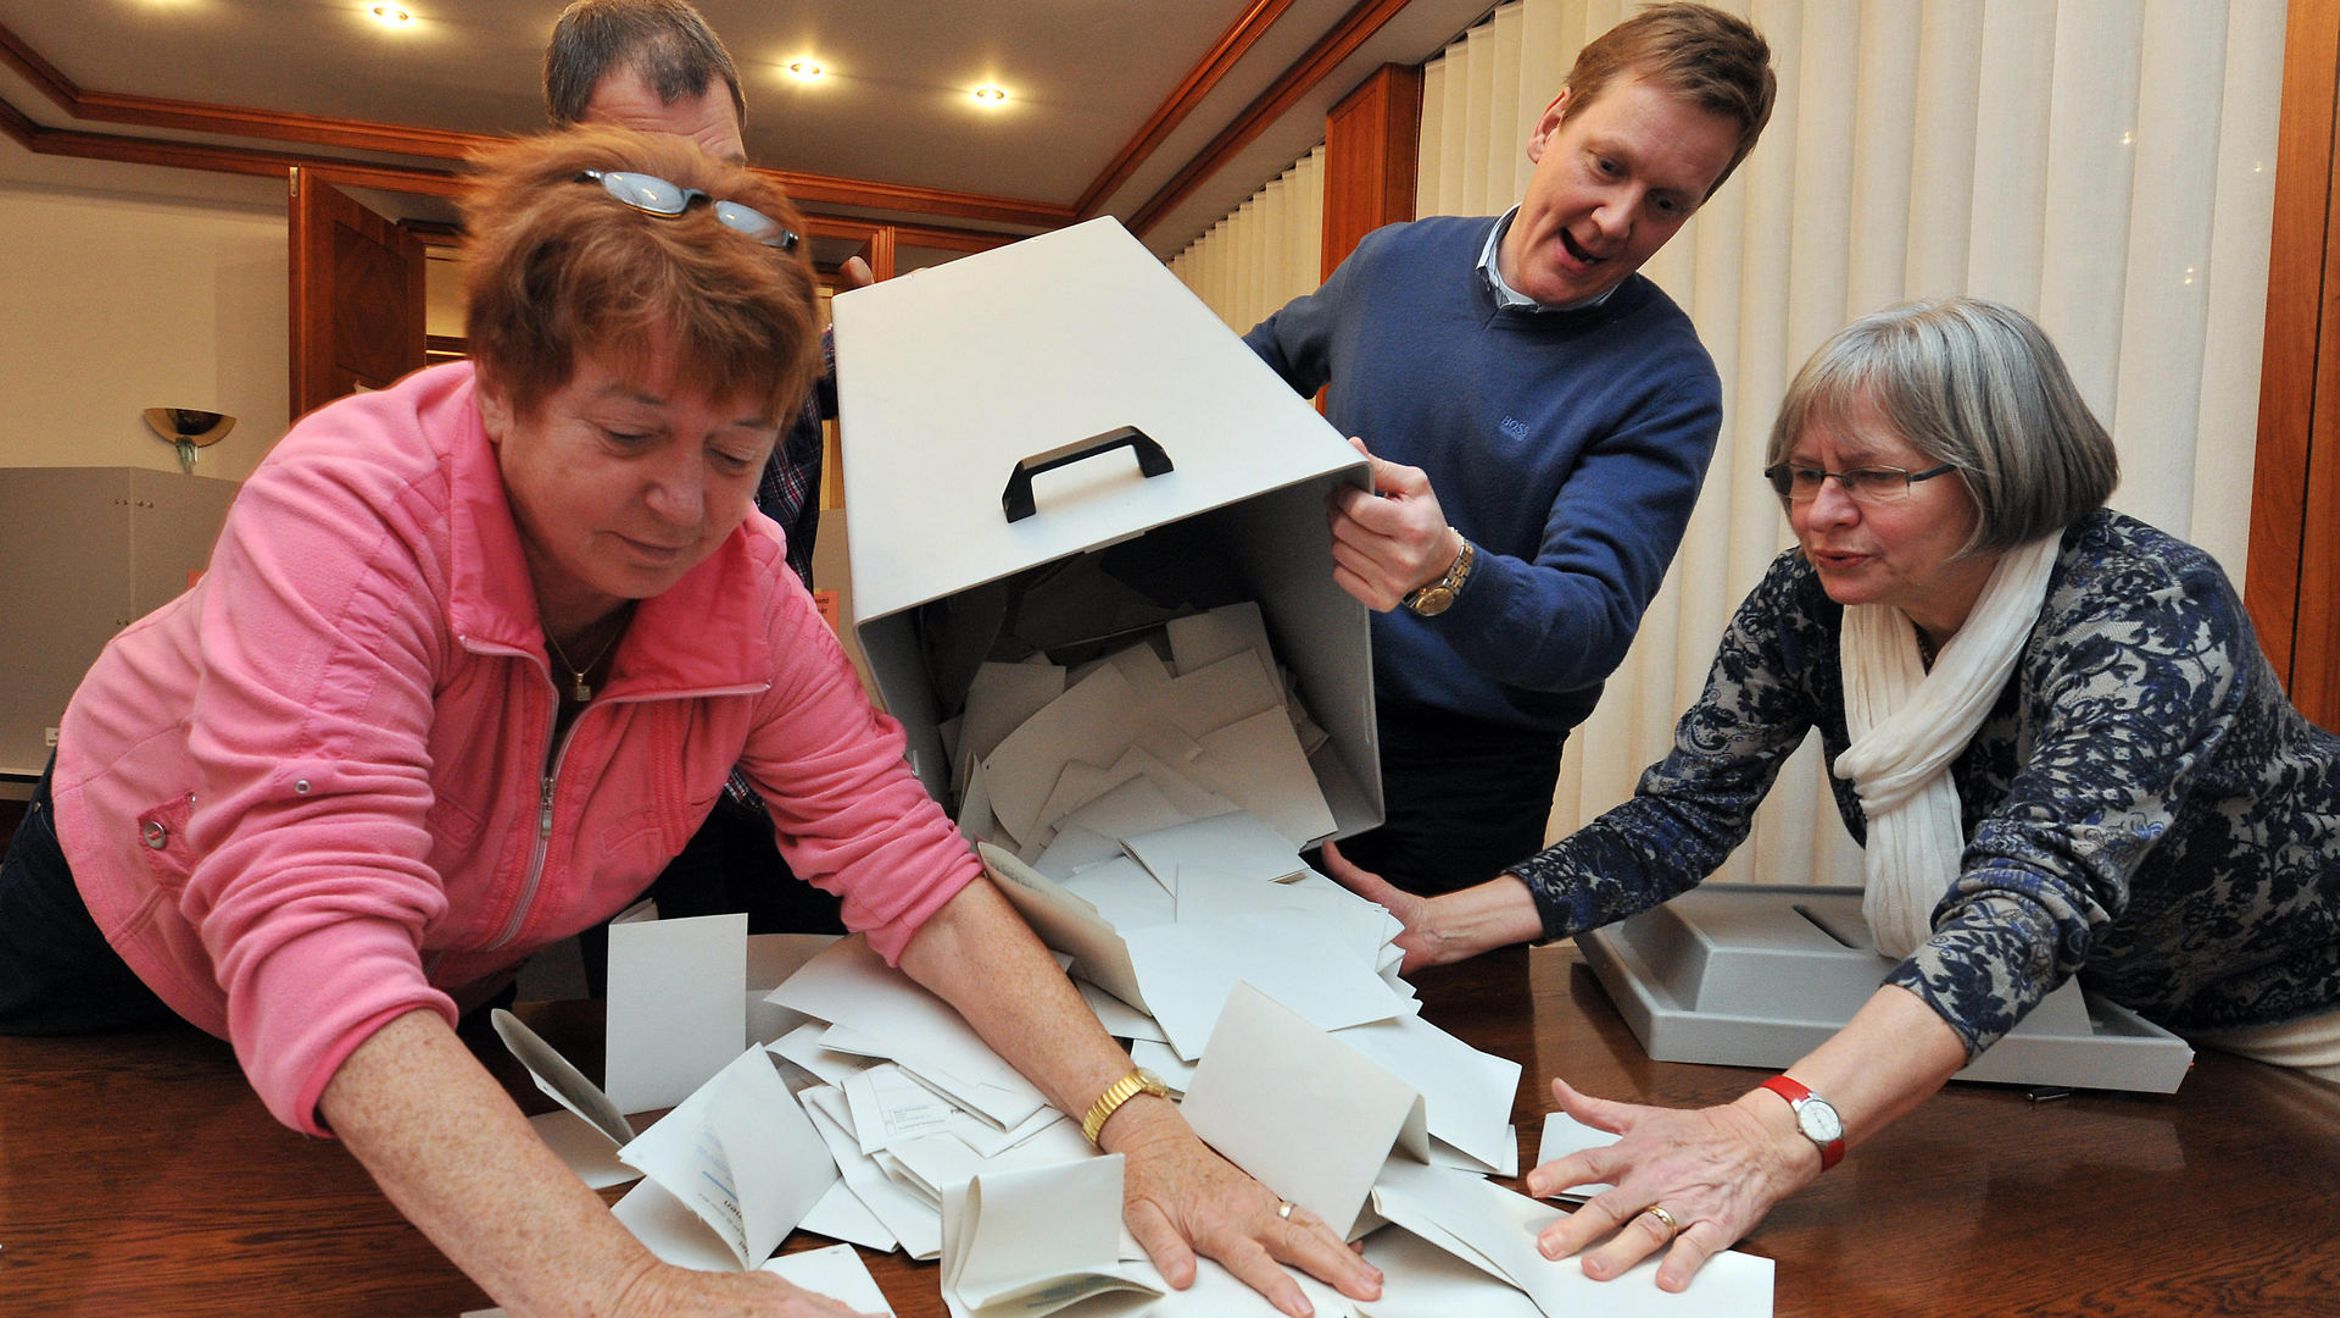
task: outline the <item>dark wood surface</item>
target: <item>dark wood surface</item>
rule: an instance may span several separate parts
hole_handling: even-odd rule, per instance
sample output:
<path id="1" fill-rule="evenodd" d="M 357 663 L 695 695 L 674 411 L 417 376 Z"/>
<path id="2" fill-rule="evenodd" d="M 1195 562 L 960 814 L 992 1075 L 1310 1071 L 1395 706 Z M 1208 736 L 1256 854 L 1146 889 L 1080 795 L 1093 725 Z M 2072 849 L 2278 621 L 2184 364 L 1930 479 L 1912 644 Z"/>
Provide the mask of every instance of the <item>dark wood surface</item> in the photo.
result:
<path id="1" fill-rule="evenodd" d="M 2176 1097 L 2084 1093 L 2047 1103 L 2001 1087 L 1956 1085 L 1778 1209 L 1743 1247 L 1776 1260 L 1780 1315 L 2083 1314 L 2340 1314 L 2340 1088 L 2217 1054 L 2204 1054 Z M 485 1297 L 396 1215 L 339 1146 L 298 1136 L 273 1123 L 246 1087 L 225 1044 L 187 1031 L 105 1039 L 0 1039 L 0 1313 L 453 1313 L 484 1305 Z M 1595 1094 L 1682 1105 L 1725 1101 L 1752 1086 L 1759 1071 L 1649 1062 L 1573 950 L 1513 951 L 1419 976 L 1426 1016 L 1481 1048 L 1519 1058 L 1528 1071 L 1514 1116 L 1531 1159 L 1555 1072 Z M 939 1314 L 935 1266 L 871 1257 L 877 1278 L 902 1316 Z M 555 1004 L 523 1012 L 592 1073 L 598 1024 L 590 1004 Z M 473 1041 L 511 1086 L 520 1078 L 492 1042 Z M 521 1084 L 523 1104 L 540 1111 L 545 1102 Z M 789 1249 L 826 1243 L 798 1235 Z"/>

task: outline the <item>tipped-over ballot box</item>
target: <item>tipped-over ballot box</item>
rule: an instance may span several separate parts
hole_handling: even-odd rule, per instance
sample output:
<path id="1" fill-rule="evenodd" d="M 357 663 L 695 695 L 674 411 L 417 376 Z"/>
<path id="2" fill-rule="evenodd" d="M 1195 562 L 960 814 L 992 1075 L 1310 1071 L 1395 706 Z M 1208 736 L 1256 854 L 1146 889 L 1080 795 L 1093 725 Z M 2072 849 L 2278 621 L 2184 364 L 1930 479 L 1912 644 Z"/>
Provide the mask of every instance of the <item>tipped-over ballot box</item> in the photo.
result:
<path id="1" fill-rule="evenodd" d="M 1848 1023 L 1897 963 L 1876 950 L 1861 910 L 1860 888 L 1709 883 L 1624 921 L 1578 936 L 1578 948 L 1650 1056 L 1657 1060 L 1778 1068 L 1790 1066 Z M 2174 1093 L 2189 1070 L 2193 1051 L 2182 1039 L 2070 981 L 2051 994 L 2012 1031 L 1954 1077 L 1967 1080 L 2054 1087 Z"/>
<path id="2" fill-rule="evenodd" d="M 995 746 L 985 733 L 972 754 L 954 743 L 978 677 L 1014 679 L 1016 663 L 1061 669 L 1071 682 L 1119 663 L 1132 683 L 1117 701 L 1131 715 L 1168 681 L 1211 686 L 1201 659 L 1221 659 L 1229 645 L 1194 641 L 1201 632 L 1262 634 L 1305 749 L 1253 752 L 1242 730 L 1209 727 L 1211 705 L 1200 693 L 1139 740 L 1150 764 L 1192 765 L 1207 788 L 1232 775 L 1306 776 L 1323 805 L 1280 815 L 1295 846 L 1372 827 L 1382 820 L 1366 610 L 1334 584 L 1325 501 L 1336 488 L 1366 485 L 1366 463 L 1118 222 L 1103 218 L 837 296 L 833 309 L 856 636 L 885 706 L 907 729 L 911 763 L 932 793 L 964 818 L 969 774 Z M 993 774 L 1002 821 L 1027 816 L 1044 784 Z M 1053 736 L 1098 740 L 1094 697 L 1085 722 L 1066 714 Z M 1129 752 L 1112 732 L 1096 754 L 1057 746 L 1095 764 Z M 1173 656 L 1177 636 L 1201 648 Z M 1278 811 L 1242 803 L 1273 822 Z"/>

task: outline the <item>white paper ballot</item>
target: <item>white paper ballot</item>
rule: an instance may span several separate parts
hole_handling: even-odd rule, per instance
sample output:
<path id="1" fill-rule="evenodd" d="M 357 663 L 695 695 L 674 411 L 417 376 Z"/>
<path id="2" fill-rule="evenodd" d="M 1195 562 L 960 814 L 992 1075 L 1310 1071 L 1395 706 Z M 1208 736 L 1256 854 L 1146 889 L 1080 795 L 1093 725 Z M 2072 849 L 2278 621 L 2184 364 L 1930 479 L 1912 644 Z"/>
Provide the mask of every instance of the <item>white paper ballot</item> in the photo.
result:
<path id="1" fill-rule="evenodd" d="M 633 1140 L 635 1133 L 625 1116 L 601 1089 L 591 1083 L 582 1073 L 509 1011 L 499 1008 L 491 1011 L 491 1023 L 510 1053 L 526 1068 L 539 1090 L 603 1135 L 613 1148 Z"/>
<path id="2" fill-rule="evenodd" d="M 1772 1312 L 1774 1267 L 1771 1261 L 1728 1249 L 1711 1256 L 1683 1293 L 1659 1291 L 1653 1280 L 1661 1257 L 1655 1255 L 1616 1279 L 1600 1283 L 1584 1276 L 1578 1259 L 1547 1260 L 1535 1246 L 1536 1233 L 1561 1215 L 1551 1208 L 1470 1173 L 1392 1159 L 1373 1191 L 1374 1208 L 1391 1222 L 1518 1286 L 1547 1314 L 1592 1315 L 1602 1318 L 1663 1318 L 1668 1315 L 1696 1315 L 1700 1318 L 1769 1318 Z"/>
<path id="3" fill-rule="evenodd" d="M 1176 922 L 1178 909 L 1171 894 L 1136 862 L 1120 852 L 1118 845 L 1114 857 L 1082 869 L 1063 881 L 1063 889 L 1089 902 L 1103 919 L 1122 932 Z"/>
<path id="4" fill-rule="evenodd" d="M 590 1188 L 597 1190 L 630 1183 L 642 1176 L 638 1170 L 622 1163 L 617 1156 L 617 1148 L 603 1131 L 571 1112 L 556 1111 L 532 1116 L 529 1123 L 550 1150 Z"/>
<path id="5" fill-rule="evenodd" d="M 922 1261 L 938 1257 L 941 1243 L 940 1215 L 913 1192 L 895 1183 L 859 1152 L 858 1141 L 851 1131 L 841 1091 L 830 1088 L 805 1091 L 806 1110 L 835 1158 L 839 1170 L 857 1198 L 912 1259 Z"/>
<path id="6" fill-rule="evenodd" d="M 741 1269 L 760 1265 L 838 1179 L 838 1169 L 826 1145 L 780 1077 L 771 1057 L 759 1046 L 746 1052 L 620 1152 L 620 1157 L 663 1186 L 703 1220 L 732 1251 Z"/>
<path id="7" fill-rule="evenodd" d="M 1170 621 L 1165 627 L 1177 671 L 1181 674 L 1197 672 L 1233 654 L 1247 650 L 1257 654 L 1263 666 L 1273 668 L 1273 658 L 1259 605 L 1254 601 L 1245 601 Z"/>
<path id="8" fill-rule="evenodd" d="M 826 1084 L 841 1085 L 850 1075 L 880 1064 L 871 1058 L 827 1048 L 822 1041 L 831 1026 L 822 1021 L 808 1021 L 770 1045 L 770 1050 Z"/>
<path id="9" fill-rule="evenodd" d="M 1065 692 L 1066 670 L 1053 664 L 1003 664 L 986 662 L 979 667 L 967 692 L 966 711 L 960 730 L 957 755 L 961 762 L 987 758 L 1002 739 Z"/>
<path id="10" fill-rule="evenodd" d="M 1147 1005 L 1123 937 L 1092 903 L 1042 875 L 1005 850 L 988 844 L 978 844 L 977 851 L 995 885 L 1049 948 L 1074 955 L 1077 972 L 1134 1006 Z"/>
<path id="11" fill-rule="evenodd" d="M 1542 1312 L 1526 1294 L 1509 1283 L 1402 1228 L 1387 1225 L 1364 1239 L 1364 1257 L 1383 1272 L 1382 1296 L 1376 1301 L 1353 1302 L 1363 1318 L 1454 1318 L 1457 1314 L 1478 1318 L 1542 1318 Z"/>
<path id="12" fill-rule="evenodd" d="M 740 1053 L 747 1030 L 744 998 L 747 916 L 736 914 L 611 925 L 609 930 L 605 1090 L 621 1112 L 634 1113 L 677 1105 Z"/>
<path id="13" fill-rule="evenodd" d="M 1198 1059 L 1223 1006 L 1238 982 L 1247 981 L 1322 1029 L 1337 1029 L 1415 1012 L 1419 1008 L 1399 997 L 1318 923 L 1288 912 L 1256 912 L 1237 917 L 1183 923 L 1131 931 L 1122 937 L 1139 982 L 1139 998 L 1156 1019 L 1181 1057 Z"/>
<path id="14" fill-rule="evenodd" d="M 1123 839 L 1124 849 L 1174 894 L 1181 874 L 1189 873 L 1273 883 L 1300 875 L 1306 868 L 1288 839 L 1254 815 L 1242 811 L 1194 821 Z"/>
<path id="15" fill-rule="evenodd" d="M 947 1188 L 944 1198 L 943 1295 L 954 1313 L 981 1318 L 996 1314 L 1035 1318 L 1112 1291 L 1161 1294 L 1121 1265 L 1118 1236 L 1123 1194 L 1123 1158 L 1115 1155 L 1053 1165 L 986 1173 Z"/>
<path id="16" fill-rule="evenodd" d="M 849 1182 L 840 1179 L 815 1205 L 798 1226 L 801 1230 L 881 1251 L 892 1251 L 901 1243 L 855 1194 Z"/>
<path id="17" fill-rule="evenodd" d="M 1189 819 L 1151 779 L 1134 776 L 1055 818 L 1048 818 L 1044 810 L 1040 826 L 1048 833 L 1046 845 L 1051 847 L 1060 826 L 1117 838 L 1172 825 Z M 1086 766 L 1068 766 L 1068 777 L 1075 768 Z M 1033 855 L 1045 854 L 1045 847 Z"/>
<path id="18" fill-rule="evenodd" d="M 989 754 L 981 757 L 994 814 L 1019 839 L 1029 840 L 1065 763 L 1077 756 L 1111 763 L 1132 743 L 1128 712 L 1142 707 L 1141 696 L 1121 671 L 1108 665 L 1097 670 L 1010 732 Z"/>
<path id="19" fill-rule="evenodd" d="M 1082 980 L 1075 983 L 1076 988 L 1108 1034 L 1117 1039 L 1136 1041 L 1166 1042 L 1166 1037 L 1152 1017 L 1140 1009 L 1127 1004 L 1095 984 Z"/>
<path id="20" fill-rule="evenodd" d="M 916 1137 L 943 1131 L 956 1107 L 949 1101 L 907 1076 L 898 1065 L 884 1063 L 846 1076 L 839 1085 L 845 1095 L 862 1151 L 870 1155 Z"/>
<path id="21" fill-rule="evenodd" d="M 1573 1153 L 1605 1147 L 1618 1141 L 1622 1136 L 1583 1125 L 1561 1111 L 1546 1113 L 1536 1161 L 1538 1166 Z M 1608 1182 L 1596 1182 L 1571 1187 L 1547 1197 L 1578 1202 L 1592 1198 L 1614 1187 Z"/>
<path id="22" fill-rule="evenodd" d="M 1186 1092 L 1181 1110 L 1199 1137 L 1278 1194 L 1312 1210 L 1344 1238 L 1357 1225 L 1379 1173 L 1394 1151 L 1417 1160 L 1428 1158 L 1423 1099 L 1413 1087 L 1246 983 L 1233 990 Z"/>
<path id="23" fill-rule="evenodd" d="M 1270 667 L 1248 652 L 1234 655 L 1200 669 L 1180 675 L 1163 688 L 1145 692 L 1156 716 L 1195 739 L 1254 715 L 1272 712 L 1289 724 L 1282 710 L 1282 691 Z"/>
<path id="24" fill-rule="evenodd" d="M 1477 1050 L 1417 1016 L 1404 1016 L 1339 1031 L 1335 1037 L 1398 1076 L 1422 1094 L 1426 1107 L 1429 1133 L 1483 1165 L 1479 1170 L 1500 1173 L 1507 1163 L 1516 1163 L 1517 1141 L 1509 1119 L 1522 1074 L 1521 1064 Z"/>
<path id="25" fill-rule="evenodd" d="M 1270 824 L 1297 848 L 1304 848 L 1332 834 L 1337 827 L 1287 715 L 1279 705 L 1199 737 L 1202 753 L 1182 768 L 1197 784 L 1227 798 Z"/>
<path id="26" fill-rule="evenodd" d="M 736 1254 L 698 1215 L 654 1180 L 644 1179 L 612 1206 L 613 1215 L 656 1257 L 669 1264 L 704 1271 L 741 1271 Z"/>
<path id="27" fill-rule="evenodd" d="M 1046 1103 L 1042 1094 L 996 1055 L 950 1006 L 883 962 L 861 936 L 846 938 L 824 950 L 774 992 L 771 1000 L 844 1028 L 823 1034 L 824 1046 L 845 1051 L 877 1050 L 929 1081 L 944 1082 L 954 1098 L 1003 1127 L 1017 1125 Z M 861 1041 L 848 1048 L 849 1037 Z"/>
<path id="28" fill-rule="evenodd" d="M 768 1260 L 762 1268 L 806 1290 L 835 1299 L 857 1314 L 894 1315 L 893 1309 L 856 1251 L 850 1245 L 835 1245 L 793 1253 Z"/>

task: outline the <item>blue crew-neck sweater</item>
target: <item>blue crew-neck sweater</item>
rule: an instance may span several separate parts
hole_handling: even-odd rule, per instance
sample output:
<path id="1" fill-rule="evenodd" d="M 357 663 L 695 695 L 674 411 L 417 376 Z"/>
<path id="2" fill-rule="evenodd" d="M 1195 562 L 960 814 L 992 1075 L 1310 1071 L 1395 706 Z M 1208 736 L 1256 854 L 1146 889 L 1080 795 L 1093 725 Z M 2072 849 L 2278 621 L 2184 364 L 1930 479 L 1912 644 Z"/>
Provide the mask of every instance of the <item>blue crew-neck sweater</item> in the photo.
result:
<path id="1" fill-rule="evenodd" d="M 1719 433 L 1720 381 L 1687 316 L 1650 280 L 1633 274 L 1599 306 L 1567 311 L 1498 308 L 1477 263 L 1496 218 L 1437 217 L 1386 227 L 1370 234 L 1317 292 L 1295 300 L 1248 333 L 1246 341 L 1301 394 L 1329 384 L 1328 417 L 1343 433 L 1362 437 L 1377 456 L 1424 470 L 1449 522 L 1480 550 L 1470 579 L 1448 612 L 1428 620 L 1401 609 L 1371 618 L 1379 700 L 1520 728 L 1565 732 L 1590 714 L 1606 677 L 1618 666 L 1679 544 Z"/>

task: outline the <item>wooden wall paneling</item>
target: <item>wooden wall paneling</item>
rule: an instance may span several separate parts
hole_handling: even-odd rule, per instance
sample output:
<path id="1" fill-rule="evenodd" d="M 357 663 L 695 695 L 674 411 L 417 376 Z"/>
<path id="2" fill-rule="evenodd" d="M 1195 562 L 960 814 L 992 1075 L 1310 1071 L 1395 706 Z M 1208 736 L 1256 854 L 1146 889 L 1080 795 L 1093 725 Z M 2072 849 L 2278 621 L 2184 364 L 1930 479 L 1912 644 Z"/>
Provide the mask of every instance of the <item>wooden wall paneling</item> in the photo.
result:
<path id="1" fill-rule="evenodd" d="M 1413 219 L 1423 77 L 1419 67 L 1386 64 L 1327 114 L 1321 277 L 1327 278 L 1363 237 L 1378 226 Z"/>
<path id="2" fill-rule="evenodd" d="M 2269 658 L 2303 710 L 2324 727 L 2340 726 L 2340 568 L 2340 549 L 2332 526 L 2340 516 L 2340 214 L 2333 205 L 2335 154 L 2340 142 L 2340 0 L 2293 0 L 2288 17 L 2257 446 L 2245 600 Z"/>

